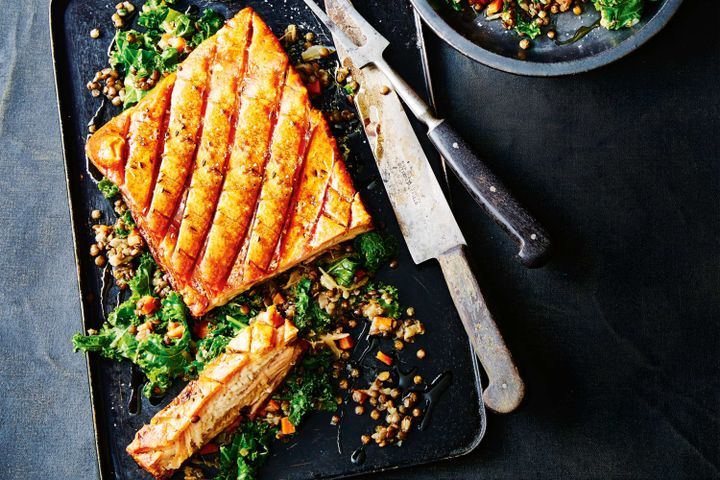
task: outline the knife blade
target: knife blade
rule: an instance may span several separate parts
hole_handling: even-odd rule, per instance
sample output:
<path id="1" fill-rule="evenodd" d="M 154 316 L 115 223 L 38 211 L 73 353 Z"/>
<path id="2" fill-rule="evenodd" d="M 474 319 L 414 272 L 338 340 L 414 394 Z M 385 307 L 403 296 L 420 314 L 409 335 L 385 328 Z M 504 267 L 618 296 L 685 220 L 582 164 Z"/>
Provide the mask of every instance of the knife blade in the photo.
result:
<path id="1" fill-rule="evenodd" d="M 510 412 L 519 405 L 524 395 L 524 385 L 501 335 L 488 309 L 476 280 L 469 266 L 464 247 L 466 243 L 434 173 L 397 95 L 393 92 L 383 93 L 388 82 L 384 74 L 375 66 L 361 61 L 364 67 L 358 69 L 353 62 L 352 49 L 347 49 L 344 42 L 336 41 L 336 47 L 342 65 L 350 70 L 353 78 L 361 85 L 354 99 L 365 132 L 405 241 L 415 263 L 421 263 L 435 257 L 439 262 L 458 313 L 476 354 L 488 375 L 489 384 L 483 393 L 483 399 L 488 407 L 500 413 Z M 328 17 L 354 41 L 361 35 L 344 12 L 341 3 L 336 0 L 325 0 Z"/>
<path id="2" fill-rule="evenodd" d="M 445 119 L 436 117 L 432 109 L 384 59 L 383 53 L 390 43 L 362 17 L 348 0 L 335 0 L 337 22 L 328 16 L 313 0 L 304 1 L 333 34 L 336 44 L 342 44 L 348 56 L 352 57 L 356 67 L 361 68 L 372 64 L 381 71 L 414 116 L 428 127 L 428 138 L 452 169 L 471 195 L 519 246 L 518 256 L 523 264 L 529 267 L 539 267 L 549 256 L 551 242 L 546 232 L 536 219 L 517 201 L 503 184 L 475 154 L 471 148 Z M 347 29 L 339 28 L 337 21 Z"/>

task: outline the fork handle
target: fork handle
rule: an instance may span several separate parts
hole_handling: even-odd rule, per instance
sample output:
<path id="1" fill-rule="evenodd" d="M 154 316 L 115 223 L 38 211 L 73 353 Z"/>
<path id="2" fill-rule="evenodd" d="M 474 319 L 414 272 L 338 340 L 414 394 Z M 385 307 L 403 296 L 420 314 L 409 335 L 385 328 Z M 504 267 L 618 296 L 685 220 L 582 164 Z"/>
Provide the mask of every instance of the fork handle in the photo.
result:
<path id="1" fill-rule="evenodd" d="M 491 216 L 515 241 L 519 247 L 518 256 L 523 264 L 528 267 L 537 267 L 542 265 L 549 255 L 551 244 L 548 234 L 536 219 L 519 203 L 502 183 L 478 157 L 447 121 L 442 120 L 430 128 L 428 135 L 434 145 L 477 203 L 481 205 Z"/>
<path id="2" fill-rule="evenodd" d="M 418 120 L 427 125 L 429 129 L 428 134 L 430 140 L 472 196 L 513 239 L 518 245 L 518 256 L 523 264 L 528 267 L 540 267 L 549 255 L 551 244 L 548 234 L 536 219 L 514 198 L 510 192 L 479 158 L 448 122 L 435 116 L 431 108 L 383 58 L 373 62 L 385 74 L 395 90 Z"/>

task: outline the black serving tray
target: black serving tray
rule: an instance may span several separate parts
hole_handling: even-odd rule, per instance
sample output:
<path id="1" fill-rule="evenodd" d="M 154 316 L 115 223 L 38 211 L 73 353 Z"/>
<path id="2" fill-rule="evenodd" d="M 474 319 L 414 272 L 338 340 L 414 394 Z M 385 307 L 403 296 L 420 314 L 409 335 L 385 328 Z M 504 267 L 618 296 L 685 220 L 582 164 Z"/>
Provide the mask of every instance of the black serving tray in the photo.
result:
<path id="1" fill-rule="evenodd" d="M 338 441 L 328 413 L 314 413 L 299 427 L 299 433 L 286 443 L 276 442 L 261 475 L 262 479 L 338 478 L 420 464 L 466 454 L 478 445 L 485 431 L 485 411 L 481 401 L 481 383 L 478 367 L 438 266 L 434 261 L 415 266 L 405 246 L 401 241 L 398 269 L 380 272 L 379 279 L 398 285 L 402 304 L 413 307 L 426 326 L 427 334 L 401 352 L 400 363 L 405 369 L 416 366 L 428 381 L 445 372 L 451 372 L 453 381 L 436 406 L 428 429 L 412 433 L 402 447 L 368 448 L 366 461 L 358 466 L 350 461 L 351 454 L 360 444 L 359 436 L 369 431 L 371 424 L 368 416 L 358 417 L 347 404 L 342 407 L 346 412 L 341 436 Z M 117 293 L 113 288 L 103 289 L 103 271 L 97 268 L 88 253 L 92 240 L 90 211 L 101 208 L 106 218 L 113 217 L 112 206 L 99 193 L 84 153 L 88 122 L 101 103 L 90 96 L 85 85 L 95 72 L 106 65 L 106 50 L 112 38 L 110 19 L 115 2 L 91 0 L 51 0 L 50 21 L 67 182 L 80 289 L 82 323 L 77 329 L 97 328 L 103 321 L 105 311 L 113 308 Z M 131 364 L 109 361 L 90 353 L 87 364 L 100 476 L 103 480 L 149 478 L 124 451 L 139 428 L 173 398 L 182 385 L 178 385 L 159 402 L 152 403 L 143 397 L 140 414 L 131 415 L 128 406 L 131 389 Z M 406 2 L 396 2 L 388 9 L 385 0 L 369 0 L 358 5 L 362 11 L 393 43 L 389 55 L 390 60 L 410 78 L 422 82 L 422 51 L 418 50 L 412 11 Z M 353 143 L 348 161 L 353 177 L 380 229 L 402 238 L 370 151 L 364 139 L 358 136 Z M 190 2 L 197 6 L 217 9 L 228 17 L 244 6 L 252 6 L 278 35 L 291 23 L 320 33 L 323 29 L 301 0 L 258 0 L 254 1 Z M 100 39 L 92 40 L 88 32 L 97 27 L 103 32 Z M 100 124 L 118 112 L 109 107 L 102 115 Z M 421 347 L 428 351 L 425 360 L 418 360 L 414 354 Z M 68 332 L 64 340 L 71 349 L 70 338 L 74 332 Z"/>

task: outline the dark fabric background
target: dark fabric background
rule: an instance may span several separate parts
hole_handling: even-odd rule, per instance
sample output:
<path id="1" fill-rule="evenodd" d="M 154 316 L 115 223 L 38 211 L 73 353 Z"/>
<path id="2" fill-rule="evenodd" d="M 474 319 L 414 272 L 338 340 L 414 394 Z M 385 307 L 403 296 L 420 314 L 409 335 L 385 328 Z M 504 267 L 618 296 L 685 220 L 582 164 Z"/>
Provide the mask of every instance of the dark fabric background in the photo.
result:
<path id="1" fill-rule="evenodd" d="M 431 57 L 441 110 L 550 229 L 556 239 L 557 254 L 547 267 L 529 272 L 512 259 L 513 247 L 458 188 L 453 196 L 456 213 L 475 257 L 481 285 L 526 379 L 529 393 L 521 411 L 507 417 L 490 416 L 486 438 L 476 451 L 460 459 L 381 476 L 394 479 L 515 478 L 720 478 L 720 140 L 719 44 L 714 24 L 719 14 L 717 0 L 688 0 L 665 30 L 637 52 L 611 66 L 592 73 L 557 80 L 514 77 L 475 64 L 431 39 Z M 0 1 L 0 248 L 0 322 L 0 477 L 7 479 L 96 479 L 92 425 L 83 356 L 71 352 L 69 338 L 79 327 L 79 309 L 49 44 L 46 2 Z"/>

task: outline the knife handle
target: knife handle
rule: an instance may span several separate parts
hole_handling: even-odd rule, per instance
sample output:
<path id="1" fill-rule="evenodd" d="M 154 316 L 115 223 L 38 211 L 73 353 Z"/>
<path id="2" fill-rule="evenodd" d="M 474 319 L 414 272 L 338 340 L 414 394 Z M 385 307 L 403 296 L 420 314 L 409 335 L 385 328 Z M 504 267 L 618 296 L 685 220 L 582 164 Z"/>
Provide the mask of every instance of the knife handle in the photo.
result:
<path id="1" fill-rule="evenodd" d="M 483 394 L 484 401 L 488 408 L 499 413 L 509 413 L 518 407 L 524 396 L 524 384 L 513 361 L 512 357 L 488 309 L 478 284 L 470 268 L 462 245 L 441 254 L 438 259 L 452 298 L 474 350 L 489 378 L 489 383 Z"/>
<path id="2" fill-rule="evenodd" d="M 519 246 L 518 256 L 523 264 L 528 267 L 537 267 L 542 265 L 549 255 L 551 242 L 547 233 L 535 218 L 523 207 L 515 199 L 508 190 L 478 157 L 447 121 L 440 119 L 438 123 L 430 124 L 428 135 L 432 142 L 475 200 L 484 207 L 498 224 L 511 235 Z"/>

